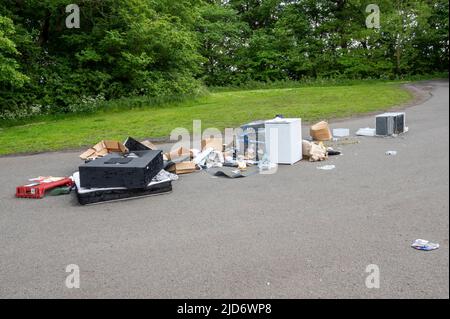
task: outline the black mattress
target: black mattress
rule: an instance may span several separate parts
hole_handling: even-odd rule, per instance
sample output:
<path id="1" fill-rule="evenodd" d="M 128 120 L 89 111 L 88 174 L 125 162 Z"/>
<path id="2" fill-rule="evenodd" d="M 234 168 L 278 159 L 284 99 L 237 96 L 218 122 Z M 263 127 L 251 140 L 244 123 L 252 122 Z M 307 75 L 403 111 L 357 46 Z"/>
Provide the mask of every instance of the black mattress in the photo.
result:
<path id="1" fill-rule="evenodd" d="M 76 192 L 78 200 L 81 205 L 89 205 L 122 200 L 127 200 L 150 196 L 166 194 L 172 191 L 172 185 L 170 179 L 159 181 L 152 181 L 146 188 L 140 189 L 114 188 L 102 188 L 88 189 L 80 187 L 80 181 L 79 174 L 77 171 L 73 176 L 77 188 Z"/>

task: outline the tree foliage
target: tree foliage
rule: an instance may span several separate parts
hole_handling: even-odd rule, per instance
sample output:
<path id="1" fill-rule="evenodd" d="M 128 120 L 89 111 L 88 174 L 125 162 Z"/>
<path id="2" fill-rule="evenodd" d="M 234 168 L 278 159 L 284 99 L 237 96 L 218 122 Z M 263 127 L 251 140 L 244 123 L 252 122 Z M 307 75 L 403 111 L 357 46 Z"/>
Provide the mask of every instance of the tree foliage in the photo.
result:
<path id="1" fill-rule="evenodd" d="M 448 19 L 449 7 L 447 0 L 377 0 L 381 13 L 381 28 L 371 30 L 365 26 L 367 0 L 123 0 L 77 0 L 81 13 L 79 29 L 66 27 L 66 7 L 72 0 L 0 0 L 0 114 L 3 118 L 38 113 L 80 112 L 95 108 L 96 102 L 123 97 L 143 95 L 156 97 L 195 94 L 203 84 L 217 86 L 238 85 L 253 81 L 299 80 L 303 78 L 330 77 L 361 78 L 388 78 L 447 71 L 449 58 Z"/>

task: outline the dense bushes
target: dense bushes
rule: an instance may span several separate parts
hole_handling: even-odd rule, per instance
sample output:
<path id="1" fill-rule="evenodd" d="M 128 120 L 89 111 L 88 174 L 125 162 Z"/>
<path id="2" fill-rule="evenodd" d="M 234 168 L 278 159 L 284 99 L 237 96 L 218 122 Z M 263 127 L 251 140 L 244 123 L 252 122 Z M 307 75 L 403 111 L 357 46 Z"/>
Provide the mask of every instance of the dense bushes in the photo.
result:
<path id="1" fill-rule="evenodd" d="M 448 69 L 448 2 L 443 0 L 399 1 L 380 0 L 381 29 L 368 29 L 365 25 L 367 0 L 228 0 L 104 0 L 100 1 L 78 0 L 0 0 L 0 117 L 4 119 L 47 113 L 88 112 L 94 110 L 106 100 L 128 97 L 162 98 L 195 94 L 200 91 L 203 84 L 210 86 L 239 86 L 257 82 L 296 81 L 314 78 L 390 78 L 444 71 Z M 66 5 L 74 1 L 80 6 L 80 29 L 66 28 Z"/>
<path id="2" fill-rule="evenodd" d="M 3 2 L 0 12 L 2 16 L 0 38 L 0 65 L 2 72 L 0 79 L 0 100 L 3 117 L 20 115 L 35 112 L 62 112 L 85 111 L 95 108 L 96 102 L 127 96 L 159 96 L 192 94 L 202 83 L 197 79 L 203 59 L 197 50 L 198 44 L 196 35 L 184 22 L 182 18 L 166 13 L 160 0 L 158 12 L 151 1 L 130 0 L 124 1 L 111 0 L 95 1 L 84 1 L 80 3 L 81 20 L 80 29 L 68 29 L 65 25 L 66 12 L 65 7 L 68 1 L 22 1 L 8 0 Z M 3 15 L 13 17 L 14 25 L 11 20 Z"/>

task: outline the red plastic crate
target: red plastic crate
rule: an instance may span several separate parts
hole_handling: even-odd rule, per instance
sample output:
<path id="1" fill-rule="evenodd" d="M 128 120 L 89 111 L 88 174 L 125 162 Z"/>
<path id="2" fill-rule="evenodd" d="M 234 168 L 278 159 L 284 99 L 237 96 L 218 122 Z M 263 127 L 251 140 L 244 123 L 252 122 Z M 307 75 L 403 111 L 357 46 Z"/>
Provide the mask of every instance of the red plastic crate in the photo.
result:
<path id="1" fill-rule="evenodd" d="M 37 185 L 32 184 L 30 185 L 20 186 L 16 188 L 16 197 L 21 198 L 29 198 L 40 199 L 44 197 L 46 191 L 57 187 L 61 187 L 65 186 L 70 187 L 74 185 L 74 183 L 71 178 L 65 178 L 59 181 L 51 182 L 36 182 Z"/>

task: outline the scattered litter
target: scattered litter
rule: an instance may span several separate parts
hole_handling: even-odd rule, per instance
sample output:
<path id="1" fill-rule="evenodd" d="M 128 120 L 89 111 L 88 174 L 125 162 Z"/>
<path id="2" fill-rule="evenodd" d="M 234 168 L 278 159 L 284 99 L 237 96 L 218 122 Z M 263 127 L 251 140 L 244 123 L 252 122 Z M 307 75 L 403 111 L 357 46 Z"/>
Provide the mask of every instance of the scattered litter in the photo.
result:
<path id="1" fill-rule="evenodd" d="M 225 160 L 222 152 L 216 151 L 212 151 L 208 156 L 207 158 L 206 165 L 204 165 L 208 168 L 217 167 L 222 167 Z"/>
<path id="2" fill-rule="evenodd" d="M 200 150 L 196 149 L 191 149 L 190 151 L 192 159 L 193 158 L 194 158 L 198 156 L 201 152 Z"/>
<path id="3" fill-rule="evenodd" d="M 414 241 L 411 246 L 416 249 L 419 250 L 429 251 L 438 249 L 441 246 L 437 243 L 432 243 L 426 240 L 420 239 L 418 239 Z"/>
<path id="4" fill-rule="evenodd" d="M 168 171 L 174 173 L 178 175 L 192 173 L 196 171 L 196 164 L 192 162 L 188 161 L 190 162 L 183 162 L 175 163 L 167 168 Z"/>
<path id="5" fill-rule="evenodd" d="M 262 159 L 259 163 L 258 166 L 261 172 L 266 172 L 271 170 L 277 167 L 277 164 L 270 162 L 270 161 L 267 155 L 264 155 Z"/>
<path id="6" fill-rule="evenodd" d="M 208 139 L 203 139 L 201 142 L 202 151 L 206 149 L 211 148 L 216 151 L 222 152 L 224 148 L 223 142 L 221 138 L 210 138 Z"/>
<path id="7" fill-rule="evenodd" d="M 44 183 L 48 183 L 57 182 L 62 180 L 66 177 L 62 177 L 44 176 L 40 176 L 38 177 L 29 179 L 29 181 L 33 182 Z"/>
<path id="8" fill-rule="evenodd" d="M 201 150 L 179 147 L 163 154 L 158 147 L 148 140 L 140 142 L 129 136 L 125 142 L 102 140 L 79 156 L 86 162 L 80 166 L 79 171 L 72 177 L 38 177 L 30 180 L 31 184 L 17 187 L 16 197 L 41 198 L 47 195 L 58 195 L 69 194 L 75 186 L 78 199 L 82 205 L 121 200 L 168 193 L 172 190 L 172 182 L 178 180 L 180 174 L 186 174 L 201 170 L 205 170 L 215 178 L 222 176 L 230 178 L 241 178 L 256 174 L 267 174 L 279 164 L 293 164 L 305 158 L 312 162 L 327 160 L 329 156 L 343 155 L 332 147 L 340 145 L 361 143 L 357 137 L 350 137 L 350 128 L 336 128 L 331 131 L 328 123 L 324 121 L 312 125 L 310 129 L 311 140 L 302 140 L 301 118 L 285 118 L 280 114 L 274 119 L 266 121 L 256 121 L 242 125 L 244 133 L 235 137 L 230 144 L 224 144 L 222 138 L 209 138 L 201 140 Z M 361 128 L 355 134 L 359 136 L 370 136 L 383 135 L 394 136 L 408 131 L 405 122 L 405 113 L 385 113 L 376 117 L 376 128 Z M 413 247 L 426 250 L 437 249 L 440 245 L 417 239 Z M 316 168 L 322 170 L 334 170 L 336 165 L 324 165 Z M 393 156 L 397 155 L 397 151 L 387 151 L 386 155 Z"/>
<path id="9" fill-rule="evenodd" d="M 68 177 L 40 177 L 29 180 L 34 182 L 34 183 L 22 186 L 16 187 L 16 197 L 21 198 L 29 198 L 40 199 L 44 197 L 46 192 L 62 186 L 69 187 L 73 187 L 73 180 Z"/>
<path id="10" fill-rule="evenodd" d="M 324 170 L 331 170 L 335 169 L 336 166 L 334 165 L 324 165 L 326 166 L 317 167 L 317 169 Z"/>
<path id="11" fill-rule="evenodd" d="M 332 147 L 328 147 L 327 150 L 328 157 L 329 156 L 335 156 L 342 155 L 342 152 L 338 151 L 335 151 Z"/>
<path id="12" fill-rule="evenodd" d="M 396 156 L 397 155 L 397 151 L 387 151 L 385 154 L 388 156 Z"/>
<path id="13" fill-rule="evenodd" d="M 244 158 L 242 157 L 244 156 L 239 156 L 236 162 L 237 164 L 238 169 L 241 170 L 246 170 L 247 168 L 247 164 Z"/>
<path id="14" fill-rule="evenodd" d="M 47 195 L 52 196 L 66 195 L 71 193 L 71 190 L 74 188 L 71 186 L 67 186 L 65 187 L 59 187 L 52 189 L 47 192 Z"/>
<path id="15" fill-rule="evenodd" d="M 333 136 L 336 137 L 348 137 L 350 134 L 350 130 L 346 128 L 336 128 L 338 129 L 333 129 Z"/>
<path id="16" fill-rule="evenodd" d="M 303 140 L 302 144 L 303 156 L 308 159 L 309 159 L 310 162 L 323 161 L 327 159 L 328 157 L 327 150 L 323 144 L 322 142 L 318 143 L 314 142 L 310 142 L 305 140 Z"/>
<path id="17" fill-rule="evenodd" d="M 376 134 L 376 129 L 372 128 L 360 128 L 356 133 L 357 136 L 363 136 L 374 137 Z"/>
<path id="18" fill-rule="evenodd" d="M 254 167 L 249 167 L 245 170 L 241 170 L 236 168 L 227 167 L 217 168 L 212 168 L 207 170 L 207 172 L 214 176 L 223 176 L 234 179 L 235 178 L 240 178 L 247 177 L 251 175 L 258 174 L 260 169 L 256 166 L 252 166 Z"/>
<path id="19" fill-rule="evenodd" d="M 208 148 L 207 148 L 200 153 L 193 159 L 193 163 L 194 163 L 197 165 L 204 165 L 205 162 L 210 153 L 214 151 L 215 150 L 211 147 L 210 147 Z"/>
<path id="20" fill-rule="evenodd" d="M 153 179 L 154 182 L 163 181 L 169 179 L 172 181 L 177 181 L 179 178 L 179 176 L 175 174 L 169 172 L 165 170 L 161 170 Z"/>
<path id="21" fill-rule="evenodd" d="M 327 146 L 331 147 L 334 146 L 350 145 L 355 144 L 359 144 L 360 142 L 360 140 L 358 138 L 354 137 L 342 137 L 344 138 L 339 138 L 339 139 L 326 142 L 325 142 Z"/>
<path id="22" fill-rule="evenodd" d="M 179 147 L 179 148 L 172 151 L 164 154 L 167 159 L 171 161 L 178 162 L 189 160 L 191 159 L 191 152 L 190 150 L 183 147 Z"/>
<path id="23" fill-rule="evenodd" d="M 324 121 L 314 124 L 310 129 L 310 134 L 314 141 L 327 141 L 332 139 L 332 136 L 328 123 Z"/>

